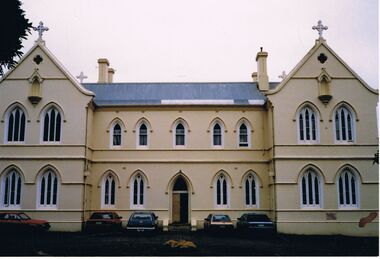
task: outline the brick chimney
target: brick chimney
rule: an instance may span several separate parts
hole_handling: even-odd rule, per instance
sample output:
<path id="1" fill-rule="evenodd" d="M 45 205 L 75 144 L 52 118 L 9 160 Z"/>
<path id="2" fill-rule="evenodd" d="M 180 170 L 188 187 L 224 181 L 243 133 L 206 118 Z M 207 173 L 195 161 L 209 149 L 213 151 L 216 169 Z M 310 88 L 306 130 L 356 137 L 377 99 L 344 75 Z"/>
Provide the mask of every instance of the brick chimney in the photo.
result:
<path id="1" fill-rule="evenodd" d="M 108 83 L 108 71 L 109 61 L 105 58 L 101 58 L 99 59 L 98 60 L 99 70 L 99 74 L 98 83 Z"/>
<path id="2" fill-rule="evenodd" d="M 264 91 L 268 91 L 269 89 L 269 81 L 267 73 L 267 58 L 268 54 L 267 52 L 263 52 L 263 48 L 261 46 L 260 51 L 261 52 L 258 52 L 256 57 L 257 65 L 257 80 L 259 88 L 259 90 Z"/>

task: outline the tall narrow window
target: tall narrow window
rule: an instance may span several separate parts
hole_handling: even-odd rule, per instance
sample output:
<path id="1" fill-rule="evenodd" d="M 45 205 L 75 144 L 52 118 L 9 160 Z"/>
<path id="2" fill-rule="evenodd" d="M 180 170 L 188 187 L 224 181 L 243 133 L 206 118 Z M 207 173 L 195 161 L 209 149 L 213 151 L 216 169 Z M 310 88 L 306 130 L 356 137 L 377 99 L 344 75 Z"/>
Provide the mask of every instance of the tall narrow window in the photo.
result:
<path id="1" fill-rule="evenodd" d="M 185 144 L 185 129 L 182 123 L 180 123 L 176 126 L 175 133 L 175 142 L 176 146 L 184 146 Z"/>
<path id="2" fill-rule="evenodd" d="M 301 181 L 301 192 L 302 206 L 309 207 L 319 207 L 321 206 L 320 202 L 321 186 L 319 178 L 317 174 L 312 170 L 309 170 L 304 173 L 303 173 Z"/>
<path id="3" fill-rule="evenodd" d="M 121 126 L 117 123 L 116 123 L 113 128 L 112 134 L 113 132 L 112 145 L 115 146 L 121 146 Z"/>
<path id="4" fill-rule="evenodd" d="M 354 122 L 352 113 L 345 107 L 344 106 L 339 108 L 335 111 L 335 137 L 337 141 L 347 142 L 351 142 L 354 141 Z"/>
<path id="5" fill-rule="evenodd" d="M 25 137 L 25 130 L 26 118 L 24 113 L 23 110 L 18 107 L 15 107 L 10 113 L 8 117 L 7 130 L 7 141 L 10 142 L 23 142 Z"/>
<path id="6" fill-rule="evenodd" d="M 103 205 L 106 206 L 111 206 L 115 205 L 115 192 L 116 184 L 114 178 L 110 173 L 104 180 L 103 185 Z"/>
<path id="7" fill-rule="evenodd" d="M 306 107 L 301 110 L 298 116 L 298 120 L 299 138 L 300 141 L 311 142 L 313 142 L 317 141 L 318 129 L 318 125 L 317 118 L 314 111 L 308 107 Z"/>
<path id="8" fill-rule="evenodd" d="M 248 147 L 248 130 L 247 126 L 243 123 L 242 123 L 239 128 L 239 146 L 242 147 Z"/>
<path id="9" fill-rule="evenodd" d="M 222 174 L 217 178 L 216 185 L 216 205 L 225 207 L 228 206 L 228 194 L 227 181 L 226 177 Z"/>
<path id="10" fill-rule="evenodd" d="M 357 180 L 355 176 L 350 170 L 346 169 L 339 175 L 338 182 L 338 195 L 339 205 L 343 207 L 344 206 L 358 207 L 358 189 Z"/>
<path id="11" fill-rule="evenodd" d="M 139 174 L 134 178 L 133 183 L 133 187 L 132 191 L 133 195 L 132 206 L 136 207 L 143 206 L 144 206 L 144 178 Z"/>
<path id="12" fill-rule="evenodd" d="M 147 127 L 144 123 L 142 124 L 141 125 L 139 129 L 139 145 L 142 146 L 147 146 L 148 144 L 148 131 Z"/>
<path id="13" fill-rule="evenodd" d="M 61 140 L 61 115 L 57 109 L 53 107 L 52 107 L 45 113 L 43 121 L 43 141 L 50 142 L 57 142 Z"/>
<path id="14" fill-rule="evenodd" d="M 249 174 L 247 178 L 246 176 L 245 183 L 245 202 L 246 206 L 257 206 L 257 182 L 252 174 Z"/>
<path id="15" fill-rule="evenodd" d="M 218 124 L 220 123 L 216 123 L 213 128 L 213 145 L 216 146 L 221 146 L 222 144 L 222 130 L 220 125 Z"/>
<path id="16" fill-rule="evenodd" d="M 53 207 L 57 205 L 58 185 L 58 179 L 56 175 L 53 171 L 49 170 L 42 175 L 42 176 L 40 180 L 39 199 L 39 204 L 41 207 L 45 206 L 50 207 L 54 206 Z"/>
<path id="17" fill-rule="evenodd" d="M 20 206 L 21 197 L 22 181 L 19 173 L 15 170 L 10 170 L 5 176 L 2 181 L 2 196 L 1 194 L 2 200 L 2 206 L 7 207 L 12 207 L 16 206 L 16 207 Z"/>

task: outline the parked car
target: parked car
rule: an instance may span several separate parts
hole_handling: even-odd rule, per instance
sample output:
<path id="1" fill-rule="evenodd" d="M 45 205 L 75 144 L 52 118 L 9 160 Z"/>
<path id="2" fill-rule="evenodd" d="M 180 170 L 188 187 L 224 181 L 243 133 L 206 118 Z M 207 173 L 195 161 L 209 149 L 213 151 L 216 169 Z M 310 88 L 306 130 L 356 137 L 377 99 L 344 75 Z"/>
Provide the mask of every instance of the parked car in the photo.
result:
<path id="1" fill-rule="evenodd" d="M 276 232 L 275 229 L 275 224 L 269 219 L 267 215 L 263 214 L 250 213 L 246 213 L 241 216 L 241 217 L 237 219 L 237 230 L 241 232 L 260 232 L 264 234 L 273 234 Z"/>
<path id="2" fill-rule="evenodd" d="M 159 229 L 158 228 L 158 220 L 157 222 L 158 217 L 152 212 L 134 212 L 130 217 L 127 224 L 127 231 L 144 232 L 154 232 Z"/>
<path id="3" fill-rule="evenodd" d="M 204 229 L 207 230 L 232 230 L 234 229 L 234 225 L 229 216 L 224 214 L 209 214 L 207 218 L 204 219 Z"/>
<path id="4" fill-rule="evenodd" d="M 122 217 L 117 214 L 117 213 L 110 211 L 101 211 L 97 212 L 93 212 L 89 219 L 86 221 L 85 226 L 85 231 L 121 231 L 122 229 Z"/>
<path id="5" fill-rule="evenodd" d="M 0 212 L 0 233 L 39 233 L 49 231 L 50 225 L 48 221 L 39 219 L 32 219 L 26 214 L 22 212 Z"/>

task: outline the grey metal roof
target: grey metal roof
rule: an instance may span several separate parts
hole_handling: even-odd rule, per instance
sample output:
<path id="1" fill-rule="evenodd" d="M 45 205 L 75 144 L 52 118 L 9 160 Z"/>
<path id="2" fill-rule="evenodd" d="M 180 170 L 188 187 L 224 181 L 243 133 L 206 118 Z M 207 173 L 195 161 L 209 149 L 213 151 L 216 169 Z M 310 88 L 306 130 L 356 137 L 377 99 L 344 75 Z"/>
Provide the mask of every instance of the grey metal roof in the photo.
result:
<path id="1" fill-rule="evenodd" d="M 266 98 L 257 88 L 257 84 L 252 82 L 234 82 L 230 83 L 108 83 L 83 83 L 82 85 L 89 90 L 96 94 L 94 101 L 96 105 L 101 106 L 141 105 L 177 104 L 224 104 L 237 105 L 241 104 L 262 105 L 266 102 Z"/>

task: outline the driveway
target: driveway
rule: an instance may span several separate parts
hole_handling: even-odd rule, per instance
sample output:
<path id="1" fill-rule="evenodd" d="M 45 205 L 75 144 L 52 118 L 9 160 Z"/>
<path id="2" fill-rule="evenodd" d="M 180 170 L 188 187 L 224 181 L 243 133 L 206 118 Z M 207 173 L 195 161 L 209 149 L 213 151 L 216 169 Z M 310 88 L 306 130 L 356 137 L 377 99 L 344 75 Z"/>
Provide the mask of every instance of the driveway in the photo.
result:
<path id="1" fill-rule="evenodd" d="M 197 232 L 163 232 L 152 235 L 137 235 L 124 232 L 120 233 L 61 233 L 53 232 L 37 236 L 2 238 L 0 242 L 0 255 L 38 255 L 61 256 L 186 256 L 379 256 L 379 245 L 377 237 L 318 236 L 278 235 L 274 237 L 248 237 L 240 236 L 234 233 L 228 235 L 216 234 L 211 235 L 202 231 Z M 180 240 L 192 241 L 184 243 L 188 248 L 177 246 Z"/>

